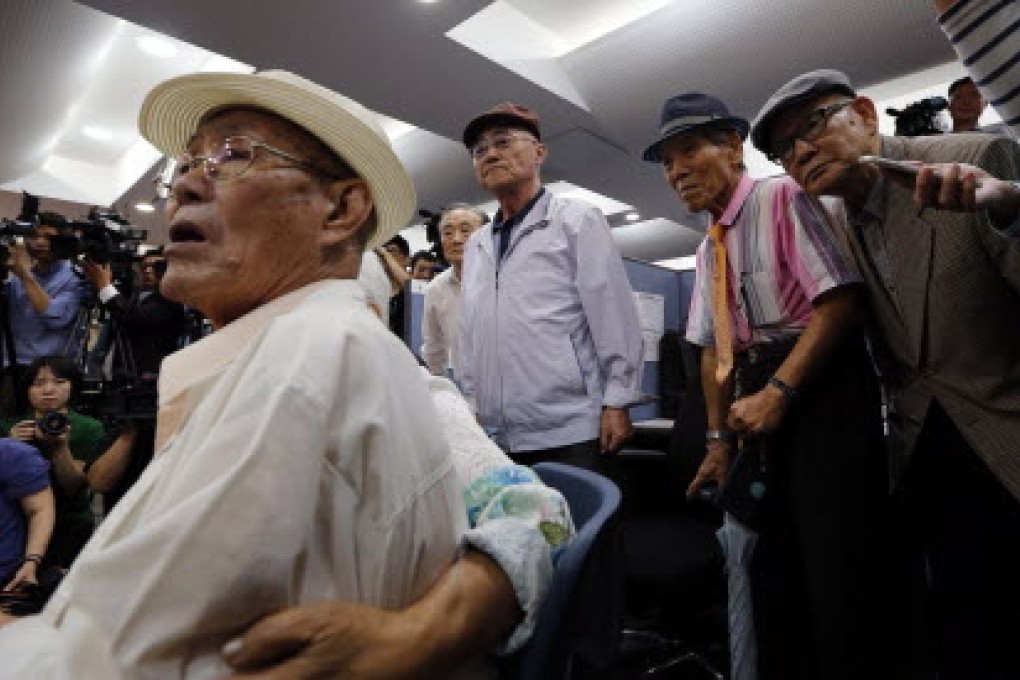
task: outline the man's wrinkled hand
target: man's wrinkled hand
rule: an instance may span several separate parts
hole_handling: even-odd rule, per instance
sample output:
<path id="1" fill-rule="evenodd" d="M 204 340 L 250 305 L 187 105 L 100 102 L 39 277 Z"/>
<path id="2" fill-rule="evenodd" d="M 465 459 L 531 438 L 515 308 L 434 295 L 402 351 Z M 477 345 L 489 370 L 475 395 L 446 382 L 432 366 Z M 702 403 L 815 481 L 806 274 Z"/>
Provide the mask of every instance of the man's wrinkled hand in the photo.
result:
<path id="1" fill-rule="evenodd" d="M 959 163 L 924 165 L 918 173 L 914 189 L 914 199 L 920 205 L 948 211 L 967 212 L 986 210 L 999 218 L 1009 221 L 1016 219 L 1020 210 L 1020 193 L 1012 183 L 997 179 L 981 168 L 972 165 Z"/>
<path id="2" fill-rule="evenodd" d="M 322 678 L 343 678 L 347 680 L 392 680 L 419 677 L 421 669 L 415 669 L 416 647 L 424 636 L 406 612 L 391 612 L 352 603 L 326 602 L 286 610 L 263 619 L 252 626 L 243 636 L 225 646 L 224 653 L 228 663 L 238 674 L 232 677 L 265 680 L 308 680 Z"/>
<path id="3" fill-rule="evenodd" d="M 729 444 L 719 441 L 709 443 L 704 459 L 686 492 L 686 496 L 690 498 L 707 483 L 714 483 L 721 488 L 724 484 L 730 463 Z"/>
<path id="4" fill-rule="evenodd" d="M 602 409 L 600 424 L 600 445 L 602 453 L 615 453 L 633 433 L 633 428 L 628 411 L 624 408 L 606 407 Z"/>
<path id="5" fill-rule="evenodd" d="M 771 386 L 767 387 L 752 395 L 738 400 L 731 405 L 727 420 L 728 428 L 744 437 L 752 437 L 764 435 L 772 432 L 778 428 L 785 413 L 786 403 L 786 397 L 777 389 Z"/>

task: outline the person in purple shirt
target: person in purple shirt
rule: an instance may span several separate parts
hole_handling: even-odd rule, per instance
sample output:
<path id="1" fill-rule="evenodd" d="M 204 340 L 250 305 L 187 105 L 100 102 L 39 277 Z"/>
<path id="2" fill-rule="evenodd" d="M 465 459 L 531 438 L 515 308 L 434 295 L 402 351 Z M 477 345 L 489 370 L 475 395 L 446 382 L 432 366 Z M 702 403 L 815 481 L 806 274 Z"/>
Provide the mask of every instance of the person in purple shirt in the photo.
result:
<path id="1" fill-rule="evenodd" d="M 55 513 L 54 497 L 50 488 L 49 464 L 34 447 L 11 439 L 0 439 L 0 583 L 5 591 L 10 591 L 25 583 L 36 583 L 36 573 L 49 542 L 54 525 Z"/>
<path id="2" fill-rule="evenodd" d="M 74 350 L 68 343 L 81 302 L 83 290 L 81 280 L 74 274 L 69 260 L 61 259 L 51 243 L 51 237 L 59 235 L 66 227 L 66 220 L 57 213 L 40 213 L 36 235 L 25 239 L 25 245 L 16 245 L 11 248 L 9 290 L 9 313 L 17 366 L 26 366 L 40 356 L 65 355 Z M 5 364 L 11 364 L 10 358 L 5 358 Z"/>

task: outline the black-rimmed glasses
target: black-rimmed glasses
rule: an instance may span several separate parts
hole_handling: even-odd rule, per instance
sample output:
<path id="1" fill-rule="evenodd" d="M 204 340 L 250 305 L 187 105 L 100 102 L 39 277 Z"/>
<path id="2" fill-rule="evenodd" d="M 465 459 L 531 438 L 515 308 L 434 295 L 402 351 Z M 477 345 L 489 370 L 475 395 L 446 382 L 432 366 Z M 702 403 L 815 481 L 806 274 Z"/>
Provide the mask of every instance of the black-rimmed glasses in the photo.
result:
<path id="1" fill-rule="evenodd" d="M 852 103 L 853 99 L 847 99 L 814 110 L 794 131 L 790 136 L 773 144 L 768 157 L 771 161 L 785 166 L 792 161 L 796 140 L 813 141 L 819 138 L 826 129 L 829 119 L 836 113 Z"/>

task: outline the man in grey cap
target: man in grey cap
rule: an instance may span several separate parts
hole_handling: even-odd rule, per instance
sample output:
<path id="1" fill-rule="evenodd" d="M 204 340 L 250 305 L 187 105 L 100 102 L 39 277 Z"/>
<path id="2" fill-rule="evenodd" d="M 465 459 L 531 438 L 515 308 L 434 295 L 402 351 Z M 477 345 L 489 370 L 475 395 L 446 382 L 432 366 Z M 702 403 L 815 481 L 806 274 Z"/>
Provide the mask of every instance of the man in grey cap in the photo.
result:
<path id="1" fill-rule="evenodd" d="M 634 302 L 623 264 L 601 211 L 581 200 L 551 195 L 541 184 L 540 170 L 546 156 L 537 115 L 527 107 L 506 102 L 468 122 L 463 134 L 479 184 L 501 204 L 492 222 L 475 231 L 465 248 L 459 342 L 462 387 L 483 425 L 516 462 L 530 465 L 548 459 L 606 471 L 606 461 L 598 455 L 618 450 L 632 430 L 627 408 L 641 397 L 642 341 Z"/>
<path id="2" fill-rule="evenodd" d="M 668 99 L 662 109 L 659 139 L 646 150 L 644 160 L 661 163 L 666 180 L 690 212 L 708 212 L 714 222 L 697 253 L 695 290 L 688 315 L 686 338 L 702 348 L 701 373 L 707 413 L 706 455 L 688 493 L 711 480 L 723 488 L 720 504 L 760 534 L 751 564 L 757 638 L 761 647 L 759 667 L 761 678 L 781 680 L 881 678 L 879 604 L 882 575 L 878 559 L 886 487 L 877 384 L 873 378 L 860 327 L 864 304 L 860 277 L 829 230 L 822 208 L 787 177 L 749 178 L 743 163 L 743 140 L 750 126 L 713 96 L 691 91 Z M 742 512 L 755 484 L 764 484 L 765 494 L 756 512 Z"/>
<path id="3" fill-rule="evenodd" d="M 911 538 L 921 541 L 935 603 L 937 664 L 941 679 L 1020 677 L 1015 647 L 1020 640 L 1020 465 L 1020 326 L 1015 317 L 1020 304 L 1020 242 L 997 231 L 1013 219 L 992 213 L 918 212 L 912 200 L 913 178 L 861 161 L 866 154 L 927 163 L 967 162 L 1001 178 L 1017 178 L 1020 150 L 1012 140 L 984 135 L 964 134 L 908 139 L 881 136 L 874 102 L 858 95 L 844 73 L 822 69 L 797 76 L 771 95 L 752 125 L 753 144 L 782 166 L 810 195 L 839 197 L 834 225 L 854 254 L 868 287 L 874 324 L 891 363 L 884 375 L 895 394 L 895 423 L 901 427 L 909 462 L 897 461 L 904 469 L 897 494 L 916 521 Z"/>

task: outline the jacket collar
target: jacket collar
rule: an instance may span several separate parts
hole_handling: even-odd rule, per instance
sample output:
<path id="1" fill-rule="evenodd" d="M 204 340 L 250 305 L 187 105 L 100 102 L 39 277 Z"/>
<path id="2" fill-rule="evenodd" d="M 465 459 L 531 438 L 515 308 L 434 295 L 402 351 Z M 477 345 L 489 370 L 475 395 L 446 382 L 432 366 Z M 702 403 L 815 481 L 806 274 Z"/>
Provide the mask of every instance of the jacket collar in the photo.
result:
<path id="1" fill-rule="evenodd" d="M 543 188 L 536 200 L 521 220 L 519 224 L 513 231 L 507 253 L 511 252 L 514 248 L 516 243 L 524 236 L 534 230 L 547 226 L 550 207 L 555 198 L 547 189 Z M 481 248 L 495 263 L 494 238 L 493 224 L 490 223 L 475 233 L 471 238 L 477 238 L 477 247 Z"/>

